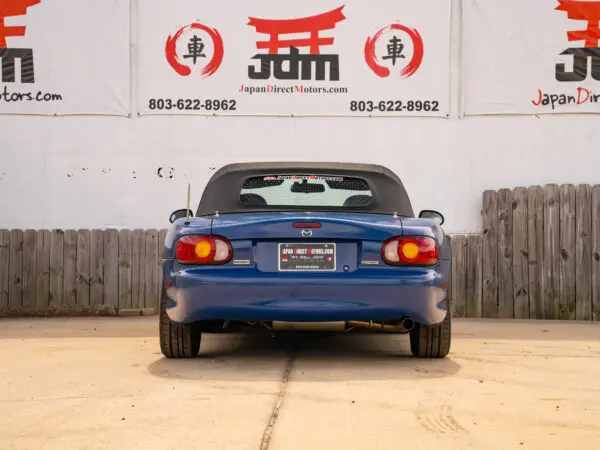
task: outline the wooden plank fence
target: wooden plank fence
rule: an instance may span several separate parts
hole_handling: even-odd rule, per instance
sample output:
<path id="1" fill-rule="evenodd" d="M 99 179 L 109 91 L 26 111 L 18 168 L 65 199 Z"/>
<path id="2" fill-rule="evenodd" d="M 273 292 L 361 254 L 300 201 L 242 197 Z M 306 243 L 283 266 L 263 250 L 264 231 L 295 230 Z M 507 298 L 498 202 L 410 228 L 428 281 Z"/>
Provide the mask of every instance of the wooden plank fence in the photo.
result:
<path id="1" fill-rule="evenodd" d="M 148 315 L 157 313 L 162 274 L 160 258 L 166 230 L 121 230 L 109 229 L 102 230 L 0 230 L 0 317 L 23 316 L 80 315 Z"/>
<path id="2" fill-rule="evenodd" d="M 454 264 L 453 269 L 453 314 L 457 317 L 466 317 L 600 321 L 600 185 L 549 184 L 544 186 L 521 187 L 484 192 L 482 208 L 483 235 L 452 236 Z"/>
<path id="3" fill-rule="evenodd" d="M 452 235 L 453 252 L 452 293 L 454 317 L 481 318 L 549 319 L 600 321 L 600 185 L 544 185 L 484 192 L 482 200 L 482 234 Z M 109 230 L 0 230 L 0 316 L 97 315 L 143 315 L 156 313 L 162 279 L 160 256 L 167 229 Z"/>

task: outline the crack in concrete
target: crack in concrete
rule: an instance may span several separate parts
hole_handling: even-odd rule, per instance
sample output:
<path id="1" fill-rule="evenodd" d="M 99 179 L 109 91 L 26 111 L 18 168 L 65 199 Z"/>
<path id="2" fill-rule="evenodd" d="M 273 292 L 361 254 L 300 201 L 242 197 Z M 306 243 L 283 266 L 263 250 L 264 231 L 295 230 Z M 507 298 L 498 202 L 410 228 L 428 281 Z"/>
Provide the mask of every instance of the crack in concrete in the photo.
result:
<path id="1" fill-rule="evenodd" d="M 268 450 L 271 440 L 273 430 L 278 418 L 280 409 L 281 409 L 289 380 L 295 364 L 297 353 L 295 348 L 290 351 L 282 378 L 280 389 L 272 412 L 268 423 L 263 434 L 260 449 L 263 450 Z"/>

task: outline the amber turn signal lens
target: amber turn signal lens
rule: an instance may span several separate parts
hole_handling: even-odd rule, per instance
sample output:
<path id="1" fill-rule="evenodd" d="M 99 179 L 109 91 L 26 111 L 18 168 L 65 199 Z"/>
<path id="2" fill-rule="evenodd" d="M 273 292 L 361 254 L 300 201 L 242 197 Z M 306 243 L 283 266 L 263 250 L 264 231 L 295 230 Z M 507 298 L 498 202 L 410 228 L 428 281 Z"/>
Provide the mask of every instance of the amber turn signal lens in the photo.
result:
<path id="1" fill-rule="evenodd" d="M 419 247 L 416 243 L 412 242 L 408 242 L 404 244 L 403 244 L 401 248 L 402 254 L 406 260 L 407 260 L 411 261 L 416 259 L 419 255 Z"/>
<path id="2" fill-rule="evenodd" d="M 208 241 L 201 241 L 195 245 L 195 252 L 196 256 L 200 259 L 204 259 L 208 257 L 211 253 L 212 249 L 211 243 Z"/>

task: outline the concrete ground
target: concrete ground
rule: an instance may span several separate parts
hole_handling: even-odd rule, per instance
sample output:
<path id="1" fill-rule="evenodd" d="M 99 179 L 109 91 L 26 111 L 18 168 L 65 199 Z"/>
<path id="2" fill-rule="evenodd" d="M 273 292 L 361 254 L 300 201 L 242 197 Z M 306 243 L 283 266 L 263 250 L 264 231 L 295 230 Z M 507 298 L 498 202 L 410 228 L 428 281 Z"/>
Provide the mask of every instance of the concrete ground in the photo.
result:
<path id="1" fill-rule="evenodd" d="M 324 339 L 298 338 L 281 340 L 264 337 L 207 335 L 201 346 L 202 356 L 193 360 L 165 360 L 159 352 L 156 317 L 141 318 L 0 320 L 0 449 L 202 449 L 328 449 L 561 449 L 600 449 L 600 324 L 455 320 L 451 355 L 446 360 L 420 360 L 410 356 L 407 336 L 343 336 Z"/>

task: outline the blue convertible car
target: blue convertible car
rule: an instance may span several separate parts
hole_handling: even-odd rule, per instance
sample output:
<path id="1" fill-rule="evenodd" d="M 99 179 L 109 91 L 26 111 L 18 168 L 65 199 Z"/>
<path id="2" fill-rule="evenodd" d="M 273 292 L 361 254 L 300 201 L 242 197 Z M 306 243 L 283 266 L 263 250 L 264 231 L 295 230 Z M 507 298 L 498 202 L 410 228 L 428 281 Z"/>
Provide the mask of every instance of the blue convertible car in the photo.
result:
<path id="1" fill-rule="evenodd" d="M 451 276 L 451 250 L 449 238 L 441 228 L 444 219 L 440 213 L 426 209 L 415 218 L 409 198 L 400 179 L 387 168 L 375 165 L 330 163 L 246 163 L 227 165 L 216 172 L 208 182 L 195 215 L 187 208 L 173 213 L 163 252 L 163 282 L 160 303 L 160 342 L 162 353 L 168 358 L 190 358 L 198 355 L 202 333 L 224 332 L 257 328 L 275 333 L 282 331 L 304 331 L 410 333 L 411 352 L 417 357 L 442 358 L 449 353 L 451 341 L 450 284 Z"/>

